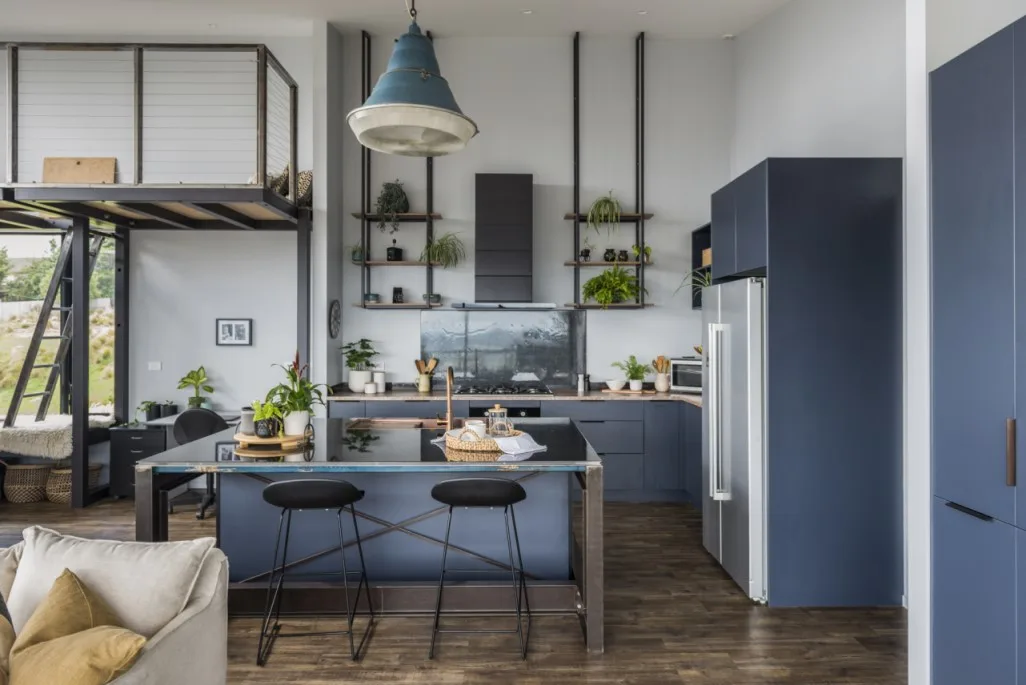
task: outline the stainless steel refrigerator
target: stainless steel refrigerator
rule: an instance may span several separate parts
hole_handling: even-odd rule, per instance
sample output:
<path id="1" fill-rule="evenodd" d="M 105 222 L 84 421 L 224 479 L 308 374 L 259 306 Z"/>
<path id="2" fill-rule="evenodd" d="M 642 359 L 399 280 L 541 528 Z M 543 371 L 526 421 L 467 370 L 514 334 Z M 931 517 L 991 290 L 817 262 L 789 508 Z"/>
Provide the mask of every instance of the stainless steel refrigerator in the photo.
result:
<path id="1" fill-rule="evenodd" d="M 763 279 L 749 278 L 707 288 L 703 293 L 703 436 L 702 440 L 703 488 L 703 544 L 737 583 L 754 601 L 767 601 L 766 538 L 765 378 L 764 373 L 765 345 L 765 283 Z"/>

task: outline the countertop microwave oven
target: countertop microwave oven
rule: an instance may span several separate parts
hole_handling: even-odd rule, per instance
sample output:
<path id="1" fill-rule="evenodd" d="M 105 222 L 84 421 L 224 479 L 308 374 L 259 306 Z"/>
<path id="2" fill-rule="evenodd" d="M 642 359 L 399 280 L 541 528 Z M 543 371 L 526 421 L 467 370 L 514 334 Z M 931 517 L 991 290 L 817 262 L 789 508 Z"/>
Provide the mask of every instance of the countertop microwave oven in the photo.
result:
<path id="1" fill-rule="evenodd" d="M 700 357 L 671 358 L 670 377 L 670 392 L 685 393 L 702 393 L 703 361 Z"/>

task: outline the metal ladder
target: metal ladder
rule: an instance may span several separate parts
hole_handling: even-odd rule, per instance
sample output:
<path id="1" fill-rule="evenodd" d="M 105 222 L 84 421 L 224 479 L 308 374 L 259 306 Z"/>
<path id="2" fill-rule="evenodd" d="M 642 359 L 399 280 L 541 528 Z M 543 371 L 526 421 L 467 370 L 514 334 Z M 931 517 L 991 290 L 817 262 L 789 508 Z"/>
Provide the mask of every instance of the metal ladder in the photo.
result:
<path id="1" fill-rule="evenodd" d="M 54 306 L 62 284 L 67 279 L 65 275 L 70 258 L 73 236 L 69 232 L 63 240 L 51 280 L 42 303 L 39 315 L 4 422 L 7 427 L 14 426 L 22 400 L 39 396 L 41 400 L 35 418 L 37 422 L 45 419 L 59 378 L 61 368 L 70 348 L 73 320 L 72 307 Z M 49 372 L 44 390 L 40 392 L 25 393 L 33 370 L 47 368 Z M 43 339 L 59 339 L 53 363 L 36 363 Z M 89 261 L 86 281 L 90 280 L 105 237 L 96 235 L 92 238 L 89 250 Z M 46 335 L 46 328 L 53 311 L 68 312 L 59 335 Z"/>

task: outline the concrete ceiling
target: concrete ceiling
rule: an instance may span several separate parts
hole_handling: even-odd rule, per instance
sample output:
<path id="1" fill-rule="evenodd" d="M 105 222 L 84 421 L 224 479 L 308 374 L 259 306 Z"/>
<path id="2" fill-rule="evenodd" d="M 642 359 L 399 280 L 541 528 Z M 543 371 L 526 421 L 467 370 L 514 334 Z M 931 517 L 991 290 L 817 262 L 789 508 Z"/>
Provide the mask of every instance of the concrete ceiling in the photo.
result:
<path id="1" fill-rule="evenodd" d="M 407 22 L 403 0 L 207 0 L 201 3 L 188 0 L 0 0 L 0 39 L 19 40 L 28 37 L 112 35 L 164 36 L 208 34 L 212 36 L 251 35 L 304 35 L 310 31 L 310 20 L 330 20 L 345 29 L 365 29 L 378 36 L 402 33 Z M 654 37 L 719 38 L 726 34 L 740 34 L 789 0 L 421 0 L 416 4 L 421 25 L 438 36 L 532 36 L 565 35 L 577 30 L 588 34 L 625 35 L 645 31 Z"/>

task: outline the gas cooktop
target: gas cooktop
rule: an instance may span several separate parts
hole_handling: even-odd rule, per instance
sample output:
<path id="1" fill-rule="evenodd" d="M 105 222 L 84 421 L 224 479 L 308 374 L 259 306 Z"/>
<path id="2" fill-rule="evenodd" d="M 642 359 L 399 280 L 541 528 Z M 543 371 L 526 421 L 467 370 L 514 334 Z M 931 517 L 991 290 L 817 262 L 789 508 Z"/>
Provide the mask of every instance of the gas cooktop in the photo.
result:
<path id="1" fill-rule="evenodd" d="M 539 382 L 514 382 L 504 383 L 472 382 L 456 386 L 453 394 L 462 395 L 551 395 L 552 393 L 547 386 Z"/>

